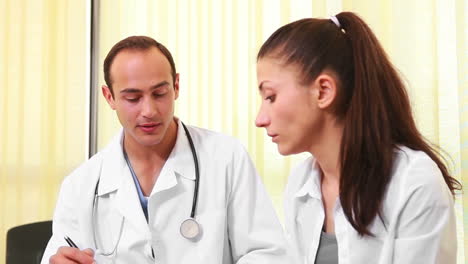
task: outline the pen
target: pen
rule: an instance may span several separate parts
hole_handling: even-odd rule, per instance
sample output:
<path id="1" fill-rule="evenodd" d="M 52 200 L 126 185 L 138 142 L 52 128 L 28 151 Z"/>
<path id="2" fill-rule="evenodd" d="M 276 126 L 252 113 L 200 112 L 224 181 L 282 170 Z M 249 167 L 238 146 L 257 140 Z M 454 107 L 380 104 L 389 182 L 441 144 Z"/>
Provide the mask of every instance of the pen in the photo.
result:
<path id="1" fill-rule="evenodd" d="M 64 237 L 64 238 L 66 242 L 67 242 L 69 246 L 74 248 L 78 248 L 76 244 L 71 240 L 73 239 L 71 239 L 67 236 Z"/>

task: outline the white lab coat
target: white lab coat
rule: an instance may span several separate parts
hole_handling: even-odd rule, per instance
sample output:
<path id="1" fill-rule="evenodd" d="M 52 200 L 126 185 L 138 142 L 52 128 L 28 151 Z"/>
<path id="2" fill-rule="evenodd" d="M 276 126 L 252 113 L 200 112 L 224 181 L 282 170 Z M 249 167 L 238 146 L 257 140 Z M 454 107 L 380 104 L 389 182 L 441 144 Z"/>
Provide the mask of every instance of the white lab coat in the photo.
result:
<path id="1" fill-rule="evenodd" d="M 240 143 L 232 138 L 207 130 L 187 126 L 193 139 L 199 162 L 200 176 L 198 203 L 195 217 L 202 227 L 202 235 L 198 241 L 191 241 L 181 236 L 179 231 L 181 223 L 190 216 L 194 191 L 195 173 L 194 162 L 187 138 L 179 120 L 178 134 L 175 146 L 163 168 L 148 200 L 149 224 L 145 219 L 131 174 L 123 156 L 121 144 L 122 132 L 103 150 L 86 162 L 65 179 L 61 187 L 53 221 L 53 235 L 47 247 L 41 263 L 48 263 L 48 259 L 57 251 L 58 247 L 67 245 L 63 236 L 69 236 L 81 249 L 94 248 L 92 211 L 96 183 L 100 177 L 98 192 L 98 204 L 95 216 L 96 237 L 98 249 L 108 252 L 112 250 L 117 241 L 122 219 L 124 219 L 122 234 L 116 252 L 116 263 L 162 263 L 166 264 L 193 263 L 291 263 L 287 256 L 286 244 L 282 229 L 270 201 L 247 153 Z M 110 259 L 98 255 L 96 263 L 107 263 Z M 152 258 L 151 247 L 154 249 L 155 259 Z"/>
<path id="2" fill-rule="evenodd" d="M 455 264 L 457 243 L 455 217 L 452 196 L 436 164 L 424 152 L 412 150 L 401 146 L 400 150 L 396 150 L 392 178 L 383 202 L 383 217 L 385 221 L 385 227 L 377 216 L 369 229 L 376 237 L 360 237 L 347 220 L 338 198 L 334 210 L 334 218 L 335 232 L 338 248 L 338 264 L 357 264 L 364 263 L 387 264 Z M 324 213 L 320 183 L 320 172 L 315 159 L 311 157 L 298 165 L 291 173 L 285 192 L 285 225 L 287 237 L 297 258 L 297 263 L 306 264 L 314 264 L 324 220 Z"/>

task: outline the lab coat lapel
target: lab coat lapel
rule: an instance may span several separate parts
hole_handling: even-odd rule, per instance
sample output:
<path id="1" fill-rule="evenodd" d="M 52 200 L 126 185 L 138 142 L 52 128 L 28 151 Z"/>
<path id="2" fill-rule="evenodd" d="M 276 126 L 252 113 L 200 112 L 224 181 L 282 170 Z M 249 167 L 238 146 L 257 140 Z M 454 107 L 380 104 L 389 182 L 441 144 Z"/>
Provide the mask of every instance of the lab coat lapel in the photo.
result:
<path id="1" fill-rule="evenodd" d="M 105 153 L 99 188 L 98 195 L 103 195 L 111 192 L 116 191 L 115 202 L 115 206 L 120 213 L 125 219 L 125 224 L 131 224 L 137 229 L 141 231 L 142 235 L 150 239 L 151 234 L 150 229 L 143 212 L 133 178 L 124 158 L 121 143 L 123 134 L 123 130 L 118 136 L 114 138 Z M 190 180 L 195 180 L 195 168 L 193 158 L 187 138 L 184 130 L 181 121 L 177 119 L 178 125 L 178 133 L 176 143 L 157 180 L 150 196 L 172 189 L 178 185 L 178 180 L 176 174 Z M 194 144 L 198 139 L 194 138 Z"/>
<path id="2" fill-rule="evenodd" d="M 315 259 L 324 218 L 324 212 L 315 210 L 313 209 L 321 206 L 322 201 L 320 171 L 317 163 L 315 161 L 311 164 L 306 176 L 304 177 L 305 181 L 300 189 L 296 192 L 294 201 L 297 208 L 296 223 L 292 226 L 296 227 L 295 233 L 302 246 L 299 250 L 306 259 Z"/>
<path id="3" fill-rule="evenodd" d="M 128 166 L 126 169 L 121 171 L 123 179 L 121 185 L 117 191 L 115 199 L 115 205 L 118 210 L 124 218 L 127 224 L 133 225 L 136 229 L 141 231 L 143 236 L 149 239 L 150 237 L 150 230 L 142 209 L 141 206 L 135 184 L 129 171 Z"/>
<path id="4" fill-rule="evenodd" d="M 177 141 L 171 154 L 168 161 L 170 161 L 174 172 L 183 177 L 190 180 L 195 180 L 196 176 L 195 170 L 195 166 L 193 156 L 187 136 L 183 127 L 181 121 L 178 121 L 178 132 Z M 195 151 L 197 150 L 197 146 L 199 141 L 198 134 L 192 132 L 191 136 L 194 144 Z M 190 132 L 191 128 L 186 127 Z"/>
<path id="5" fill-rule="evenodd" d="M 313 259 L 315 258 L 307 255 L 311 255 L 309 254 L 316 255 L 316 245 L 319 241 L 320 237 L 321 224 L 316 222 L 322 222 L 317 219 L 322 219 L 321 214 L 313 210 L 314 206 L 312 206 L 312 203 L 319 203 L 321 200 L 309 199 L 305 196 L 300 198 L 304 200 L 300 205 L 302 207 L 296 217 L 296 226 L 295 235 L 296 233 L 300 242 L 299 244 L 304 246 L 300 250 L 304 256 L 312 257 L 309 259 Z"/>
<path id="6" fill-rule="evenodd" d="M 100 177 L 100 173 L 102 168 L 102 164 L 97 162 L 99 159 L 95 159 L 89 162 L 94 162 L 94 165 L 89 167 L 93 168 L 97 167 L 100 169 L 96 170 L 92 169 L 87 172 L 91 176 L 88 184 L 93 187 L 89 188 L 84 188 L 81 198 L 80 207 L 79 211 L 84 213 L 82 213 L 77 216 L 81 219 L 77 223 L 83 223 L 81 228 L 82 242 L 83 244 L 77 246 L 84 248 L 95 248 L 94 239 L 93 228 L 94 224 L 92 211 L 94 202 L 95 192 L 95 188 Z"/>
<path id="7" fill-rule="evenodd" d="M 109 147 L 105 153 L 98 192 L 99 196 L 112 192 L 116 192 L 115 196 L 114 207 L 124 217 L 125 225 L 131 225 L 135 227 L 135 229 L 141 231 L 142 235 L 149 238 L 150 236 L 150 231 L 143 212 L 138 196 L 137 190 L 130 171 L 124 158 L 121 145 L 122 135 L 122 131 L 119 136 L 114 138 Z"/>
<path id="8" fill-rule="evenodd" d="M 180 120 L 177 120 L 178 124 L 178 129 L 176 142 L 170 154 L 161 171 L 157 181 L 152 191 L 152 195 L 156 193 L 171 189 L 177 185 L 178 181 L 176 175 L 178 175 L 190 180 L 195 180 L 195 167 L 193 158 L 189 143 L 184 129 Z"/>
<path id="9" fill-rule="evenodd" d="M 185 132 L 180 121 L 178 121 L 178 133 L 176 143 L 161 171 L 151 194 L 148 205 L 149 219 L 151 226 L 160 225 L 167 229 L 167 224 L 161 224 L 166 222 L 181 213 L 188 217 L 190 212 L 192 199 L 186 199 L 182 198 L 189 192 L 189 196 L 193 194 L 193 182 L 195 179 L 195 168 L 193 158 Z M 194 138 L 194 144 L 198 140 Z"/>

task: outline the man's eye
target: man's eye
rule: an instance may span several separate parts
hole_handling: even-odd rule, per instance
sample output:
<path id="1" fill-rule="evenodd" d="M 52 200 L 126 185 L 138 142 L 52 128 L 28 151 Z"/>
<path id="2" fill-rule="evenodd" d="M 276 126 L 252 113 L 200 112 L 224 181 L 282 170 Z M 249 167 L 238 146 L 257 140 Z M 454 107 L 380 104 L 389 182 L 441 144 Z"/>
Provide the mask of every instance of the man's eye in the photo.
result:
<path id="1" fill-rule="evenodd" d="M 126 98 L 127 101 L 132 102 L 136 102 L 140 99 L 137 97 L 135 98 Z"/>

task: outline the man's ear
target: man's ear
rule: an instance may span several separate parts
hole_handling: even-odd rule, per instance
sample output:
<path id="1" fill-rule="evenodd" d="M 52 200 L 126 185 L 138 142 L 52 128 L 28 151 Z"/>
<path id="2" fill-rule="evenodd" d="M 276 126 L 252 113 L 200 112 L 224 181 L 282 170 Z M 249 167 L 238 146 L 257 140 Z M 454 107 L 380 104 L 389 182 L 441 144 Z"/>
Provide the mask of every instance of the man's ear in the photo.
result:
<path id="1" fill-rule="evenodd" d="M 321 109 L 325 109 L 330 107 L 336 99 L 337 93 L 337 84 L 336 80 L 332 75 L 325 73 L 321 73 L 314 82 L 314 85 L 316 89 L 317 102 L 317 106 Z"/>
<path id="2" fill-rule="evenodd" d="M 177 99 L 179 95 L 179 73 L 177 73 L 175 77 L 174 84 L 175 99 Z"/>
<path id="3" fill-rule="evenodd" d="M 114 97 L 111 91 L 111 90 L 112 89 L 105 85 L 102 85 L 102 88 L 101 88 L 103 95 L 105 98 L 110 107 L 114 110 L 116 109 L 115 104 Z"/>

